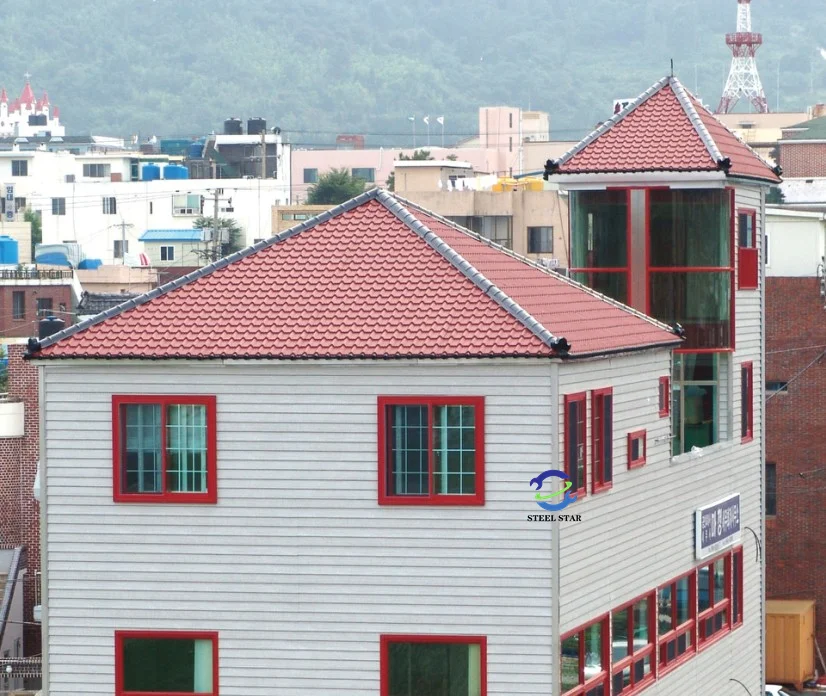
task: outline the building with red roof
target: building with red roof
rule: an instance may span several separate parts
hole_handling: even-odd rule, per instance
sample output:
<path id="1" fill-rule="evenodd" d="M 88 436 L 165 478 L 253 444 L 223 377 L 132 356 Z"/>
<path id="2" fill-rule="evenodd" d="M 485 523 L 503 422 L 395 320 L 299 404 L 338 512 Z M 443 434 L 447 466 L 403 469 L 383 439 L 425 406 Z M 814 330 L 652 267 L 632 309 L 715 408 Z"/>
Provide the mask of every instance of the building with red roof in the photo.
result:
<path id="1" fill-rule="evenodd" d="M 752 249 L 759 257 L 764 192 L 776 174 L 736 160 L 733 143 L 717 159 L 703 139 L 702 118 L 686 118 L 701 146 L 686 131 L 677 83 L 666 79 L 655 115 L 645 114 L 646 93 L 612 123 L 631 132 L 618 143 L 609 125 L 548 169 L 570 191 L 574 279 L 552 272 L 391 193 L 375 190 L 63 331 L 29 342 L 29 358 L 41 374 L 41 465 L 44 686 L 52 696 L 69 696 L 80 682 L 103 692 L 268 693 L 274 688 L 301 696 L 326 691 L 404 696 L 422 693 L 456 696 L 722 693 L 735 678 L 756 694 L 762 686 L 762 567 L 754 552 L 762 538 L 762 270 L 744 269 Z M 653 137 L 686 149 L 676 160 Z M 633 126 L 642 108 L 648 128 Z"/>
<path id="2" fill-rule="evenodd" d="M 4 87 L 0 93 L 0 137 L 29 137 L 47 133 L 55 137 L 61 137 L 65 135 L 65 127 L 61 124 L 57 107 L 51 105 L 47 94 L 44 90 L 41 99 L 36 97 L 28 79 L 21 94 L 9 106 L 7 93 Z"/>

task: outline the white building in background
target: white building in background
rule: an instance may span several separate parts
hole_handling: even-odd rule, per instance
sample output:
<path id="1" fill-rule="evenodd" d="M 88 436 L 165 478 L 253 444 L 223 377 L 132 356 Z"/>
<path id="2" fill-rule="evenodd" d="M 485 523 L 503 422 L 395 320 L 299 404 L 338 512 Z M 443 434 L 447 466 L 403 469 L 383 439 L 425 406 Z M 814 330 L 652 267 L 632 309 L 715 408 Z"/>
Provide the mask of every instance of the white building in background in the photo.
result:
<path id="1" fill-rule="evenodd" d="M 19 149 L 0 153 L 0 184 L 7 199 L 9 185 L 13 186 L 14 220 L 25 207 L 41 213 L 44 244 L 78 243 L 86 258 L 99 259 L 105 264 L 122 262 L 124 250 L 128 260 L 139 259 L 145 250 L 140 237 L 149 229 L 180 230 L 190 229 L 199 215 L 214 216 L 217 197 L 219 217 L 233 218 L 244 230 L 246 244 L 271 236 L 271 207 L 289 202 L 290 149 L 279 142 L 277 171 L 272 179 L 187 179 L 185 167 L 170 163 L 164 154 L 154 158 L 135 152 L 116 151 L 79 154 Z M 154 162 L 160 179 L 151 180 L 145 168 Z M 5 221 L 11 201 L 3 200 L 2 209 Z"/>
<path id="2" fill-rule="evenodd" d="M 781 277 L 810 277 L 823 274 L 823 266 L 826 255 L 826 212 L 794 210 L 772 206 L 766 208 L 766 275 Z"/>
<path id="3" fill-rule="evenodd" d="M 10 104 L 4 87 L 0 92 L 0 137 L 5 136 L 29 137 L 48 133 L 52 136 L 65 136 L 65 127 L 60 124 L 59 108 L 50 104 L 48 94 L 44 91 L 40 99 L 36 98 L 28 80 L 21 95 Z"/>

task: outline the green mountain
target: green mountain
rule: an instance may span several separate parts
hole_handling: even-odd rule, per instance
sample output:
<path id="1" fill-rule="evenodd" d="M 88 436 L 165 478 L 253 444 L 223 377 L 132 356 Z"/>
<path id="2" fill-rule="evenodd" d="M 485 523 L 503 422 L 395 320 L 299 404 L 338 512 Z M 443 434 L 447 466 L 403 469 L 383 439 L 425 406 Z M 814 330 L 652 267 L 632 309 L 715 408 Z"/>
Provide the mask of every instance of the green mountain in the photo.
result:
<path id="1" fill-rule="evenodd" d="M 497 3 L 487 0 L 193 0 L 24 0 L 2 5 L 4 41 L 0 43 L 1 81 L 15 97 L 28 70 L 37 95 L 46 88 L 71 133 L 186 135 L 220 129 L 224 117 L 265 116 L 296 144 L 332 142 L 336 133 L 366 133 L 368 145 L 402 145 L 411 143 L 409 115 L 416 115 L 419 135 L 426 130 L 421 118 L 429 113 L 434 142 L 442 133 L 434 118 L 444 114 L 448 142 L 475 133 L 477 107 L 486 104 L 506 104 L 550 111 L 554 138 L 576 138 L 610 113 L 613 98 L 633 97 L 669 71 L 672 58 L 677 76 L 715 108 L 731 61 L 723 36 L 735 28 L 736 0 L 513 0 Z M 826 97 L 826 62 L 820 53 L 826 31 L 823 0 L 753 0 L 754 29 L 765 36 L 757 59 L 771 108 L 776 108 L 778 73 L 781 85 L 780 110 L 799 110 Z"/>

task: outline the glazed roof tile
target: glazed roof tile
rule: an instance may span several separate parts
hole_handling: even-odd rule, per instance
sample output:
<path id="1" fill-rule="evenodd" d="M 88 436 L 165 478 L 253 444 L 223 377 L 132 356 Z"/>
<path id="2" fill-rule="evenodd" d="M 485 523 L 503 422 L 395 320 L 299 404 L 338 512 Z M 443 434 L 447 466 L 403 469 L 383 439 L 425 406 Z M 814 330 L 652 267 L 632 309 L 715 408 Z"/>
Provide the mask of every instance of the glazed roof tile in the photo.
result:
<path id="1" fill-rule="evenodd" d="M 777 183 L 780 179 L 771 166 L 727 128 L 673 77 L 667 77 L 655 84 L 621 112 L 595 130 L 554 164 L 554 171 L 565 174 L 664 172 L 703 172 L 726 171 L 729 176 L 751 178 Z"/>
<path id="2" fill-rule="evenodd" d="M 37 358 L 263 358 L 282 359 L 450 357 L 552 357 L 566 354 L 566 340 L 572 357 L 679 344 L 677 337 L 665 326 L 512 253 L 384 191 L 374 190 L 273 237 L 32 345 L 31 352 Z"/>

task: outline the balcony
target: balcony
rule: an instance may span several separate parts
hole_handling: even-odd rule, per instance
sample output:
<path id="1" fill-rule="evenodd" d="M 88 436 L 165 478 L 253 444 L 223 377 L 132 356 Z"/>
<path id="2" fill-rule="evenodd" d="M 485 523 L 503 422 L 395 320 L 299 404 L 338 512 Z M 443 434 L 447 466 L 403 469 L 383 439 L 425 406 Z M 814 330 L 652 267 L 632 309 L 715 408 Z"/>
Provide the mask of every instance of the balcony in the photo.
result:
<path id="1" fill-rule="evenodd" d="M 26 281 L 35 280 L 71 280 L 73 276 L 73 270 L 41 269 L 0 269 L 0 280 Z"/>
<path id="2" fill-rule="evenodd" d="M 24 433 L 24 422 L 25 410 L 24 403 L 20 400 L 9 398 L 7 394 L 0 394 L 0 438 L 12 438 L 23 437 Z"/>

